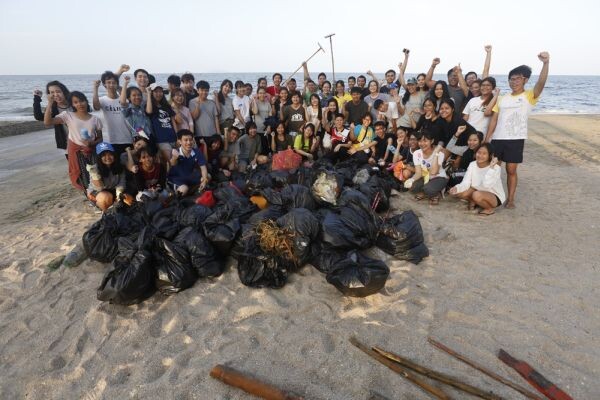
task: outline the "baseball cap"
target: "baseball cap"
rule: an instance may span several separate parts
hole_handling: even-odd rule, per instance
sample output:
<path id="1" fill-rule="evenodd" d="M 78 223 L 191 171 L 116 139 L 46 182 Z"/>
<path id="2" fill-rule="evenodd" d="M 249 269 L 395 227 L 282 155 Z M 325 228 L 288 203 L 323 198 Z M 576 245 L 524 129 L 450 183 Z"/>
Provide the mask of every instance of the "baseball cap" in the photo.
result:
<path id="1" fill-rule="evenodd" d="M 158 88 L 159 88 L 163 89 L 162 85 L 161 85 L 157 83 L 153 83 L 149 85 L 150 89 L 153 91 Z"/>
<path id="2" fill-rule="evenodd" d="M 417 82 L 416 78 L 409 78 L 406 83 L 409 84 L 417 84 Z"/>
<path id="3" fill-rule="evenodd" d="M 115 151 L 113 147 L 110 143 L 106 142 L 100 142 L 96 147 L 96 154 L 99 155 L 103 153 L 103 152 L 110 151 L 114 153 Z"/>
<path id="4" fill-rule="evenodd" d="M 388 87 L 390 89 L 398 89 L 398 84 L 394 82 L 394 83 L 389 84 Z"/>

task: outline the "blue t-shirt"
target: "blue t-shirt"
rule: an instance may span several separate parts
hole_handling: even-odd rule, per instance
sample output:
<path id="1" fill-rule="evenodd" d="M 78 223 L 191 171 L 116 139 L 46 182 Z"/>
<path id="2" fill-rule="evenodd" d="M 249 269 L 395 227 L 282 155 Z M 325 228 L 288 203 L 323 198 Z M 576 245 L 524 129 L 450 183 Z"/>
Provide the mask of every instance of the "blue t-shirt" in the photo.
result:
<path id="1" fill-rule="evenodd" d="M 153 113 L 149 115 L 150 120 L 152 124 L 153 132 L 155 136 L 157 143 L 173 143 L 177 141 L 176 134 L 172 122 L 171 117 L 176 114 L 171 110 L 166 110 L 162 108 L 156 108 Z"/>
<path id="2" fill-rule="evenodd" d="M 202 152 L 193 150 L 192 149 L 189 157 L 185 156 L 180 148 L 177 164 L 171 167 L 169 171 L 168 178 L 169 181 L 176 184 L 198 184 L 200 177 L 198 171 L 198 167 L 204 166 L 206 165 L 206 161 Z"/>

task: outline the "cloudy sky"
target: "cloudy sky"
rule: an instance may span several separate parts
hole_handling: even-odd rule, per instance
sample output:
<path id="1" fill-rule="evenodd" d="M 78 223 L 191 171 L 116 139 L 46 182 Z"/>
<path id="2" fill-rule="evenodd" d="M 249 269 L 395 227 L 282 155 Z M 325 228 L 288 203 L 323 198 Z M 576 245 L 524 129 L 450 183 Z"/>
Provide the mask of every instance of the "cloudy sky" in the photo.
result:
<path id="1" fill-rule="evenodd" d="M 92 73 L 115 68 L 122 63 L 156 72 L 231 72 L 292 71 L 321 44 L 328 52 L 316 55 L 309 65 L 311 71 L 332 71 L 327 34 L 336 33 L 333 39 L 336 72 L 384 71 L 398 66 L 404 48 L 412 49 L 408 72 L 426 71 L 434 56 L 442 59 L 438 72 L 443 72 L 460 62 L 464 70 L 482 70 L 485 44 L 493 44 L 492 74 L 504 74 L 515 65 L 528 64 L 538 73 L 540 64 L 535 55 L 544 49 L 551 53 L 551 74 L 600 74 L 600 57 L 597 53 L 600 42 L 600 1 L 507 1 L 499 2 L 430 0 L 426 2 L 333 0 L 277 1 L 273 0 L 215 1 L 126 1 L 0 0 L 0 74 L 63 74 Z"/>

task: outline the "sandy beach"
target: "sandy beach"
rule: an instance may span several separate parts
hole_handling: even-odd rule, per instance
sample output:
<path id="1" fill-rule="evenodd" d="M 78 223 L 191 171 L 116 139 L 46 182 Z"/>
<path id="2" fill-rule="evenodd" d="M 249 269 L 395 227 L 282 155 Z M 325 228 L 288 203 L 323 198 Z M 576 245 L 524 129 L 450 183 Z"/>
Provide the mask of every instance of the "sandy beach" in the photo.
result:
<path id="1" fill-rule="evenodd" d="M 352 335 L 371 345 L 378 345 L 511 400 L 525 397 L 446 355 L 427 343 L 427 337 L 435 338 L 524 387 L 527 383 L 495 357 L 500 348 L 526 361 L 576 399 L 600 399 L 600 332 L 598 276 L 600 269 L 600 115 L 538 115 L 530 118 L 530 136 L 525 148 L 525 162 L 520 168 L 516 210 L 501 209 L 492 217 L 483 218 L 467 212 L 463 203 L 446 197 L 436 208 L 402 193 L 392 198 L 393 210 L 413 209 L 420 216 L 431 255 L 418 265 L 392 259 L 374 247 L 369 253 L 385 260 L 391 269 L 390 278 L 381 293 L 362 299 L 343 297 L 316 269 L 307 265 L 280 290 L 254 290 L 240 284 L 233 259 L 221 278 L 198 281 L 193 288 L 167 298 L 158 294 L 142 304 L 125 308 L 97 301 L 96 289 L 110 265 L 87 260 L 77 268 L 49 270 L 47 264 L 79 243 L 83 232 L 99 217 L 69 185 L 63 151 L 55 149 L 53 129 L 0 138 L 0 270 L 0 399 L 249 399 L 254 398 L 209 377 L 211 367 L 223 363 L 310 399 L 368 399 L 372 390 L 390 399 L 431 399 L 424 392 L 353 347 L 347 340 Z M 447 389 L 455 399 L 471 398 L 461 393 Z"/>

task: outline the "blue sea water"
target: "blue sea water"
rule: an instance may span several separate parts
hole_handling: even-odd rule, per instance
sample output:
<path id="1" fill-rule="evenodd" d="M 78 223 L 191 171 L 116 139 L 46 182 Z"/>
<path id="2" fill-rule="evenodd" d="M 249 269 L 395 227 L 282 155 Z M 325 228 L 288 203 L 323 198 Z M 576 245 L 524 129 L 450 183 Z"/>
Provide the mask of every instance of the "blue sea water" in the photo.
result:
<path id="1" fill-rule="evenodd" d="M 45 90 L 46 83 L 52 80 L 58 80 L 62 82 L 71 90 L 78 90 L 84 92 L 91 99 L 92 81 L 99 78 L 99 75 L 0 75 L 0 120 L 32 120 L 33 89 Z M 545 89 L 534 111 L 536 113 L 571 114 L 600 114 L 600 76 L 587 76 L 551 75 L 548 79 Z M 241 73 L 194 73 L 197 82 L 200 78 L 209 82 L 212 90 L 217 90 L 223 79 L 238 80 L 251 83 L 255 87 L 259 77 L 266 76 L 270 85 L 272 73 Z M 506 94 L 509 90 L 507 75 L 494 75 L 502 92 Z M 357 76 L 362 73 L 336 73 L 336 79 L 342 79 L 346 81 L 348 76 Z M 155 74 L 158 83 L 166 84 L 167 74 Z M 538 77 L 533 75 L 528 86 L 533 86 Z M 301 87 L 302 76 L 299 72 L 295 77 Z M 407 73 L 407 78 L 416 74 Z M 440 75 L 434 79 L 445 79 Z M 285 78 L 290 74 L 283 73 Z M 383 72 L 377 75 L 383 77 Z"/>

